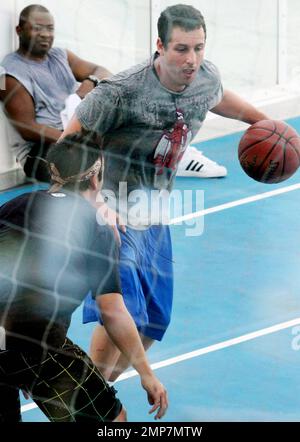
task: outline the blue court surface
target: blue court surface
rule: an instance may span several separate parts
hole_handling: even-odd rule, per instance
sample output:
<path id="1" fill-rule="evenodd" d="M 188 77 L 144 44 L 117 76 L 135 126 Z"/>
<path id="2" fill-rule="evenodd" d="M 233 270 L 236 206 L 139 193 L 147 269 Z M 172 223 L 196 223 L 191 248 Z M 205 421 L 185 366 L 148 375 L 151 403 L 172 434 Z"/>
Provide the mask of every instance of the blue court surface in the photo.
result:
<path id="1" fill-rule="evenodd" d="M 205 214 L 203 235 L 193 237 L 185 235 L 187 225 L 172 225 L 175 279 L 175 294 L 172 321 L 164 340 L 153 347 L 148 354 L 157 374 L 168 390 L 170 406 L 164 421 L 300 421 L 300 384 L 298 380 L 300 357 L 300 176 L 299 171 L 289 180 L 277 185 L 260 184 L 246 176 L 240 167 L 237 158 L 237 147 L 241 133 L 202 143 L 198 147 L 210 158 L 228 167 L 228 176 L 223 179 L 204 179 L 176 178 L 176 189 L 203 189 L 205 209 L 218 208 Z M 129 421 L 152 421 L 153 417 L 148 415 L 149 406 L 137 376 L 131 371 L 114 385 L 127 410 Z M 74 314 L 69 334 L 70 338 L 87 350 L 93 325 L 81 325 L 81 307 Z M 41 412 L 23 400 L 23 421 L 47 421 Z M 21 188 L 0 194 L 0 204 L 29 188 Z M 300 132 L 300 118 L 287 121 Z M 252 196 L 254 200 L 243 200 Z M 232 207 L 225 204 L 235 202 Z"/>

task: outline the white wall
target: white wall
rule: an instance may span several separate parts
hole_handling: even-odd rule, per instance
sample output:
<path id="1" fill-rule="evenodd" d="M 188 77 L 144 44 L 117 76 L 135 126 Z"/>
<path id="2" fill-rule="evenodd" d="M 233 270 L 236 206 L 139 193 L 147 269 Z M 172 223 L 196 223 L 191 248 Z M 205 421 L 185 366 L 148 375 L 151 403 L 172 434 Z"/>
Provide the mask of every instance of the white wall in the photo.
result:
<path id="1" fill-rule="evenodd" d="M 220 69 L 224 85 L 236 91 L 248 91 L 270 87 L 276 84 L 277 72 L 277 0 L 187 0 L 183 0 L 179 3 L 190 4 L 200 10 L 204 16 L 207 27 L 207 37 L 206 58 L 214 62 Z M 153 15 L 153 26 L 154 28 L 159 14 L 162 9 L 177 3 L 173 0 L 155 0 L 155 11 Z"/>
<path id="2" fill-rule="evenodd" d="M 135 64 L 148 57 L 150 50 L 150 0 L 43 0 L 38 2 L 48 8 L 55 18 L 55 45 L 73 50 L 77 55 L 105 66 L 113 72 L 117 72 Z M 33 1 L 23 0 L 16 0 L 17 14 L 27 5 Z"/>
<path id="3" fill-rule="evenodd" d="M 287 4 L 287 39 L 286 43 L 287 53 L 287 62 L 286 66 L 287 76 L 287 81 L 296 87 L 300 85 L 300 22 L 300 4 L 299 0 L 286 0 Z"/>
<path id="4" fill-rule="evenodd" d="M 14 33 L 13 28 L 13 20 L 14 0 L 7 0 L 1 3 L 0 10 L 0 61 L 6 53 L 11 51 L 13 48 Z M 6 120 L 0 105 L 0 173 L 8 170 L 14 167 L 15 163 L 14 159 L 11 153 L 7 144 L 6 127 Z M 3 85 L 1 81 L 1 88 Z"/>

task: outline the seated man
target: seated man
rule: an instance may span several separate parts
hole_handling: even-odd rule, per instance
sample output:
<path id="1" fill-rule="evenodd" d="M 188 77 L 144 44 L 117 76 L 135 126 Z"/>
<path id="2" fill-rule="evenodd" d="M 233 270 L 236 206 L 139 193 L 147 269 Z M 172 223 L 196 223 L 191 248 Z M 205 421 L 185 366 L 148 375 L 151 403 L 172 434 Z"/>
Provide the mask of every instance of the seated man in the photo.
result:
<path id="1" fill-rule="evenodd" d="M 4 104 L 4 108 L 9 119 L 16 130 L 11 135 L 11 142 L 17 159 L 23 167 L 26 175 L 42 181 L 49 181 L 49 175 L 46 163 L 40 159 L 45 157 L 50 143 L 57 141 L 61 134 L 63 129 L 60 113 L 64 107 L 66 97 L 76 92 L 81 99 L 93 89 L 100 79 L 111 74 L 104 68 L 81 59 L 70 51 L 59 48 L 52 48 L 54 37 L 54 20 L 51 14 L 43 5 L 31 5 L 22 10 L 16 30 L 19 38 L 19 47 L 17 51 L 7 55 L 1 63 L 6 72 L 5 90 L 0 90 L 0 98 Z M 81 82 L 79 88 L 77 82 Z"/>
<path id="2" fill-rule="evenodd" d="M 98 145 L 87 137 L 78 134 L 66 137 L 63 142 L 49 149 L 48 158 L 53 184 L 49 191 L 41 191 L 24 194 L 10 201 L 0 208 L 0 327 L 5 329 L 5 346 L 0 352 L 0 422 L 16 422 L 20 420 L 19 388 L 25 390 L 49 419 L 56 422 L 123 421 L 126 417 L 125 410 L 98 370 L 83 350 L 69 340 L 66 336 L 72 314 L 89 291 L 100 308 L 105 328 L 110 338 L 140 374 L 142 386 L 146 391 L 156 419 L 163 417 L 168 405 L 166 391 L 151 370 L 135 325 L 124 304 L 119 281 L 118 260 L 119 251 L 110 228 L 97 224 L 95 204 L 97 195 L 100 190 L 103 164 Z"/>

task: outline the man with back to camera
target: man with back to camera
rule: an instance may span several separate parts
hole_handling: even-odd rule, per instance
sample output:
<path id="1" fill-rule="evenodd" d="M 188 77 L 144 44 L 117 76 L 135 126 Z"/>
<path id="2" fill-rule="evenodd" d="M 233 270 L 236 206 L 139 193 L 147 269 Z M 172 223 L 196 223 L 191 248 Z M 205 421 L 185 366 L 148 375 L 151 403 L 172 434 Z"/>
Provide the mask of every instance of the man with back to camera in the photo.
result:
<path id="1" fill-rule="evenodd" d="M 54 422 L 126 421 L 126 413 L 120 402 L 87 355 L 66 336 L 73 312 L 80 304 L 89 290 L 101 310 L 105 328 L 110 338 L 136 369 L 140 375 L 142 387 L 146 390 L 152 413 L 156 411 L 155 418 L 160 419 L 165 413 L 168 406 L 167 393 L 150 368 L 139 336 L 134 323 L 124 304 L 119 280 L 118 259 L 119 251 L 111 229 L 97 223 L 94 205 L 101 187 L 103 163 L 99 145 L 87 135 L 77 134 L 66 137 L 61 143 L 50 148 L 47 158 L 49 162 L 53 186 L 49 190 L 27 193 L 11 200 L 0 208 L 0 327 L 4 327 L 6 346 L 0 350 L 0 422 L 17 422 L 21 420 L 20 412 L 19 389 L 26 390 L 46 416 Z"/>
<path id="2" fill-rule="evenodd" d="M 190 5 L 174 5 L 163 11 L 158 19 L 158 30 L 157 51 L 150 60 L 103 81 L 78 106 L 76 113 L 63 135 L 83 129 L 95 130 L 102 138 L 106 160 L 104 187 L 117 196 L 119 213 L 127 222 L 127 232 L 120 232 L 122 243 L 120 257 L 120 275 L 125 302 L 136 323 L 146 350 L 157 340 L 161 340 L 169 324 L 172 306 L 173 288 L 171 240 L 168 226 L 161 224 L 157 213 L 158 225 L 151 225 L 153 212 L 147 219 L 128 217 L 131 208 L 130 197 L 136 189 L 145 191 L 171 189 L 178 165 L 187 145 L 200 129 L 209 110 L 224 117 L 236 119 L 252 124 L 268 117 L 232 92 L 223 89 L 219 72 L 215 65 L 204 58 L 206 39 L 206 26 L 202 13 Z M 114 381 L 127 366 L 127 362 L 110 340 L 102 326 L 98 325 L 94 332 L 91 347 L 91 358 L 102 369 L 107 379 Z M 84 322 L 100 320 L 94 301 L 89 297 L 85 301 Z M 128 194 L 118 193 L 122 182 L 126 182 Z"/>
<path id="3" fill-rule="evenodd" d="M 4 108 L 9 119 L 16 131 L 10 130 L 10 140 L 17 159 L 21 164 L 27 177 L 33 177 L 41 181 L 49 181 L 48 167 L 44 161 L 50 143 L 57 141 L 63 131 L 63 126 L 60 113 L 65 106 L 65 101 L 68 96 L 75 93 L 82 98 L 93 89 L 100 79 L 110 75 L 106 69 L 93 63 L 83 60 L 70 51 L 55 47 L 52 47 L 54 39 L 54 20 L 48 9 L 41 5 L 32 4 L 26 7 L 21 11 L 16 31 L 19 38 L 19 47 L 17 51 L 7 55 L 1 63 L 6 72 L 6 79 L 5 90 L 0 90 L 0 98 L 4 104 Z M 76 82 L 82 82 L 79 86 Z"/>

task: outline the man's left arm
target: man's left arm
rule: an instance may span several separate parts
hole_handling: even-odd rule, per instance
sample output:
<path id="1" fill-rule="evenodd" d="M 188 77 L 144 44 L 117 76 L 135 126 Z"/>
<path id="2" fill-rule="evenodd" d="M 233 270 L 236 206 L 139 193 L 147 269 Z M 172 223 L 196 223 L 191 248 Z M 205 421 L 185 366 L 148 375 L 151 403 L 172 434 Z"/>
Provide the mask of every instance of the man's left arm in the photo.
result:
<path id="1" fill-rule="evenodd" d="M 81 84 L 76 92 L 80 98 L 84 98 L 86 94 L 90 92 L 95 86 L 95 85 L 91 80 L 87 79 L 90 74 L 96 77 L 100 80 L 111 76 L 112 73 L 103 67 L 82 59 L 77 56 L 72 52 L 68 50 L 67 52 L 68 60 L 69 64 L 74 75 L 77 81 L 81 82 Z"/>
<path id="2" fill-rule="evenodd" d="M 243 121 L 244 122 L 250 124 L 250 125 L 262 120 L 269 119 L 265 114 L 261 112 L 256 108 L 236 94 L 228 90 L 225 89 L 223 97 L 220 103 L 209 111 L 224 117 Z"/>

